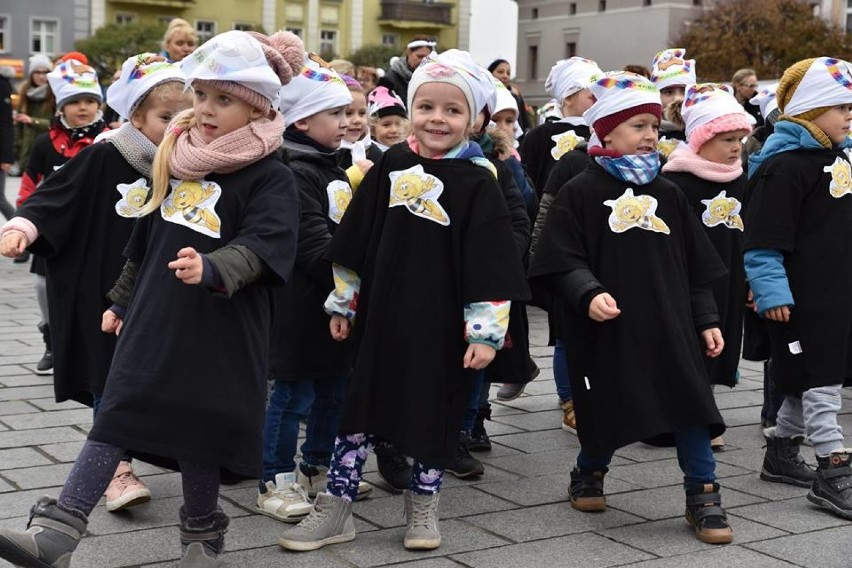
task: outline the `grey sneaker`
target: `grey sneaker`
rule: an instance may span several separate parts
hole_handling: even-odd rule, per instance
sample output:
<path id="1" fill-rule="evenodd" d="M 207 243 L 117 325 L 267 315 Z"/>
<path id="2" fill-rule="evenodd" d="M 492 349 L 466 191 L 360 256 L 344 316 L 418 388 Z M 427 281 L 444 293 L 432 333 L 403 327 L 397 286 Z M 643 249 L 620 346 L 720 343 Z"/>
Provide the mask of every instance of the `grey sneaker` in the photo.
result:
<path id="1" fill-rule="evenodd" d="M 496 395 L 496 400 L 504 402 L 514 400 L 521 396 L 528 383 L 512 384 L 508 384 L 508 383 L 501 386 Z"/>
<path id="2" fill-rule="evenodd" d="M 301 463 L 298 472 L 297 483 L 305 489 L 310 498 L 315 498 L 318 494 L 326 491 L 328 482 L 328 468 L 321 466 L 314 466 Z M 358 490 L 356 500 L 360 500 L 366 498 L 373 488 L 368 482 L 360 481 L 358 486 Z"/>
<path id="3" fill-rule="evenodd" d="M 441 543 L 441 535 L 439 531 L 438 510 L 439 494 L 427 495 L 420 495 L 405 489 L 404 494 L 407 528 L 404 541 L 405 548 L 411 550 L 429 550 L 438 548 Z"/>
<path id="4" fill-rule="evenodd" d="M 276 474 L 275 481 L 268 481 L 262 484 L 257 497 L 257 512 L 287 523 L 297 523 L 312 511 L 312 505 L 304 488 L 296 482 L 296 474 L 292 472 Z"/>
<path id="5" fill-rule="evenodd" d="M 318 493 L 314 506 L 310 514 L 296 526 L 286 531 L 279 537 L 278 544 L 285 549 L 295 551 L 309 551 L 318 549 L 326 545 L 351 541 L 355 539 L 356 533 L 352 516 L 352 503 L 342 498 L 325 493 Z"/>
<path id="6" fill-rule="evenodd" d="M 45 496 L 38 500 L 30 512 L 30 517 L 26 531 L 17 531 L 6 529 L 0 529 L 0 557 L 15 565 L 30 568 L 69 568 L 71 561 L 71 557 L 86 529 L 88 518 L 81 512 L 60 508 L 56 500 Z"/>

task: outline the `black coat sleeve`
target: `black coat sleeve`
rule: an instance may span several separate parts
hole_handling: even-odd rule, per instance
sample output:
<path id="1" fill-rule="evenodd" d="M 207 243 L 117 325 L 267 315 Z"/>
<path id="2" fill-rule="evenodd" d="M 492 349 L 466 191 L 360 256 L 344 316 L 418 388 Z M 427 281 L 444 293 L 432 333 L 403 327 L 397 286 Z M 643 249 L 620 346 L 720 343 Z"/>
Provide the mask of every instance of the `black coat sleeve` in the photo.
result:
<path id="1" fill-rule="evenodd" d="M 306 168 L 294 167 L 293 170 L 298 188 L 300 209 L 296 264 L 313 278 L 329 290 L 334 288 L 331 263 L 324 257 L 331 239 L 327 218 L 323 208 L 323 202 L 326 198 L 325 184 L 314 174 Z"/>
<path id="2" fill-rule="evenodd" d="M 498 172 L 498 180 L 509 212 L 513 236 L 521 258 L 525 255 L 530 241 L 530 223 L 523 197 L 515 181 L 514 175 L 509 166 L 497 159 L 491 160 Z"/>
<path id="3" fill-rule="evenodd" d="M 8 79 L 4 78 L 0 78 L 0 163 L 5 163 L 10 164 L 14 162 L 13 135 L 12 104 L 11 101 L 12 87 Z"/>
<path id="4" fill-rule="evenodd" d="M 720 320 L 711 285 L 694 286 L 690 291 L 690 299 L 694 325 L 699 332 L 708 329 L 719 326 Z"/>

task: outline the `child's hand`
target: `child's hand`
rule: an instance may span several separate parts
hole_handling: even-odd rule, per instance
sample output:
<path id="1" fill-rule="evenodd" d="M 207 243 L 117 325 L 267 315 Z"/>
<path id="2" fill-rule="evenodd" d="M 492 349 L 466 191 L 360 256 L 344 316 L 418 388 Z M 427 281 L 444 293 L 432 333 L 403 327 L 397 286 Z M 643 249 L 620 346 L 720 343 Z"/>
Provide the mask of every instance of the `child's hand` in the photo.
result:
<path id="1" fill-rule="evenodd" d="M 201 256 L 193 247 L 187 247 L 178 251 L 177 256 L 177 260 L 171 261 L 168 265 L 169 269 L 175 270 L 176 277 L 183 281 L 186 284 L 200 284 L 203 271 L 203 261 Z"/>
<path id="2" fill-rule="evenodd" d="M 787 323 L 790 319 L 790 308 L 787 306 L 780 306 L 766 310 L 765 314 L 765 318 L 777 322 L 782 322 Z"/>
<path id="3" fill-rule="evenodd" d="M 24 251 L 28 243 L 25 235 L 21 232 L 12 230 L 7 233 L 0 241 L 0 255 L 7 257 L 14 258 L 20 256 Z"/>
<path id="4" fill-rule="evenodd" d="M 484 368 L 493 360 L 496 355 L 496 351 L 493 347 L 479 343 L 471 343 L 468 347 L 463 360 L 463 367 L 479 370 Z"/>
<path id="5" fill-rule="evenodd" d="M 336 314 L 331 316 L 330 325 L 330 330 L 333 340 L 342 341 L 348 338 L 351 326 L 350 322 L 346 317 Z"/>
<path id="6" fill-rule="evenodd" d="M 123 320 L 118 317 L 112 310 L 107 309 L 103 314 L 102 319 L 102 331 L 105 333 L 119 335 L 123 327 Z"/>
<path id="7" fill-rule="evenodd" d="M 362 173 L 366 175 L 367 172 L 371 169 L 374 164 L 374 162 L 368 159 L 360 160 L 354 164 L 359 168 Z"/>
<path id="8" fill-rule="evenodd" d="M 595 321 L 602 322 L 613 319 L 621 314 L 618 308 L 615 299 L 608 293 L 601 293 L 594 297 L 590 303 L 589 308 L 589 317 Z"/>
<path id="9" fill-rule="evenodd" d="M 716 358 L 722 353 L 724 346 L 724 341 L 721 332 L 719 328 L 712 328 L 700 332 L 707 348 L 705 354 L 711 358 Z"/>
<path id="10" fill-rule="evenodd" d="M 756 305 L 754 301 L 754 295 L 752 290 L 748 288 L 745 306 L 748 309 L 755 311 L 757 311 Z"/>

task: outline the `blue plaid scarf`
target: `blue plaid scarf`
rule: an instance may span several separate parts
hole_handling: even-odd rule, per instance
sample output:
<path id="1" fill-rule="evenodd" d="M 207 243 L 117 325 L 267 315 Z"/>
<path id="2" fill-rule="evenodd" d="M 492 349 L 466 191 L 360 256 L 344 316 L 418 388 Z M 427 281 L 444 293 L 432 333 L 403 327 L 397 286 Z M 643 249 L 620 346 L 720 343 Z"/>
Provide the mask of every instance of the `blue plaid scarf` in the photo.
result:
<path id="1" fill-rule="evenodd" d="M 594 156 L 595 161 L 611 175 L 625 182 L 638 185 L 644 185 L 652 182 L 658 174 L 661 166 L 659 152 L 654 152 L 649 154 L 637 155 L 626 155 L 618 157 L 600 156 Z"/>

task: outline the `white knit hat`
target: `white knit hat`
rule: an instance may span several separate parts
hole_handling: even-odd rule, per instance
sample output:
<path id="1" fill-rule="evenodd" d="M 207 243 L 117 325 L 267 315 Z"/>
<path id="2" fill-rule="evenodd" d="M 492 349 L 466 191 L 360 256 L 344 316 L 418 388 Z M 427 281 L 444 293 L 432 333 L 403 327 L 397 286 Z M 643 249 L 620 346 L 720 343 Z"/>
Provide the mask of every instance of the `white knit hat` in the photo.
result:
<path id="1" fill-rule="evenodd" d="M 178 64 L 171 63 L 161 56 L 151 53 L 143 53 L 127 59 L 122 66 L 120 77 L 110 85 L 107 91 L 107 104 L 118 113 L 123 119 L 129 119 L 136 108 L 153 88 L 165 82 L 174 82 L 185 83 L 185 77 Z"/>
<path id="2" fill-rule="evenodd" d="M 90 66 L 72 58 L 65 61 L 56 66 L 47 76 L 51 89 L 55 95 L 57 108 L 61 110 L 64 105 L 73 100 L 87 96 L 102 101 L 103 97 L 95 70 Z"/>
<path id="3" fill-rule="evenodd" d="M 632 113 L 653 113 L 659 118 L 661 114 L 661 101 L 659 92 L 656 86 L 643 76 L 623 71 L 606 72 L 588 87 L 597 101 L 583 114 L 584 120 L 595 132 L 589 142 L 590 146 L 601 145 L 601 141 L 614 126 L 628 119 Z"/>
<path id="4" fill-rule="evenodd" d="M 545 83 L 545 91 L 560 103 L 567 97 L 586 88 L 591 84 L 593 77 L 604 74 L 594 61 L 576 56 L 559 61 L 552 67 Z"/>
<path id="5" fill-rule="evenodd" d="M 469 125 L 473 125 L 480 111 L 488 107 L 489 110 L 494 107 L 495 92 L 491 74 L 476 64 L 468 52 L 455 49 L 450 49 L 439 54 L 432 52 L 422 61 L 419 67 L 415 70 L 409 83 L 407 106 L 410 113 L 417 89 L 423 84 L 433 82 L 443 82 L 453 84 L 461 90 L 467 100 L 471 116 Z"/>
<path id="6" fill-rule="evenodd" d="M 657 53 L 652 64 L 651 81 L 661 90 L 674 86 L 684 86 L 696 83 L 695 59 L 685 59 L 686 50 L 682 48 L 670 48 Z"/>
<path id="7" fill-rule="evenodd" d="M 494 104 L 489 110 L 492 117 L 499 112 L 506 110 L 513 110 L 517 118 L 519 114 L 519 111 L 517 101 L 508 88 L 498 79 L 494 78 L 492 81 L 495 91 Z"/>
<path id="8" fill-rule="evenodd" d="M 339 74 L 328 66 L 323 60 L 316 56 L 305 54 L 303 65 L 300 73 L 287 85 L 280 90 L 279 95 L 280 99 L 279 108 L 288 127 L 297 121 L 311 116 L 320 112 L 351 104 L 353 100 L 351 92 Z"/>
<path id="9" fill-rule="evenodd" d="M 29 58 L 28 65 L 28 73 L 30 74 L 37 70 L 43 70 L 52 71 L 54 67 L 52 62 L 48 56 L 42 53 L 36 53 Z"/>

